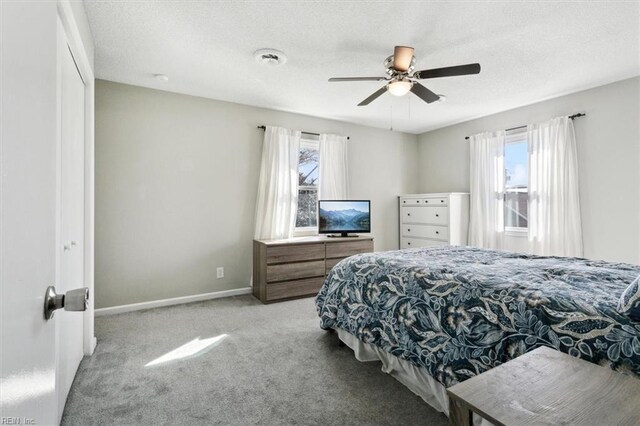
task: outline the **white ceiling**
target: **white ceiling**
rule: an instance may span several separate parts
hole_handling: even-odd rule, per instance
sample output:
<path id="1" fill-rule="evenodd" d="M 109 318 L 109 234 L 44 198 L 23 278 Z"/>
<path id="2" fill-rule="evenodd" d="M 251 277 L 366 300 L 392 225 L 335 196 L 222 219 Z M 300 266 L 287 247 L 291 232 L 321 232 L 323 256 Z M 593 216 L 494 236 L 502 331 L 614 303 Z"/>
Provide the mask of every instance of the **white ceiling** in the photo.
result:
<path id="1" fill-rule="evenodd" d="M 631 77 L 640 74 L 640 2 L 497 2 L 297 1 L 84 1 L 96 45 L 96 76 L 102 79 L 239 103 L 329 118 L 388 129 L 392 122 L 394 130 L 417 133 Z M 383 60 L 392 53 L 394 45 L 415 46 L 416 70 L 477 62 L 483 67 L 480 75 L 424 80 L 424 84 L 436 93 L 447 95 L 447 102 L 428 105 L 411 94 L 398 99 L 387 93 L 367 107 L 355 106 L 383 84 L 376 82 L 327 83 L 331 76 L 384 76 Z M 259 48 L 275 48 L 285 52 L 289 59 L 284 66 L 272 67 L 257 64 L 252 53 Z M 154 73 L 165 73 L 171 79 L 165 83 L 154 80 Z"/>

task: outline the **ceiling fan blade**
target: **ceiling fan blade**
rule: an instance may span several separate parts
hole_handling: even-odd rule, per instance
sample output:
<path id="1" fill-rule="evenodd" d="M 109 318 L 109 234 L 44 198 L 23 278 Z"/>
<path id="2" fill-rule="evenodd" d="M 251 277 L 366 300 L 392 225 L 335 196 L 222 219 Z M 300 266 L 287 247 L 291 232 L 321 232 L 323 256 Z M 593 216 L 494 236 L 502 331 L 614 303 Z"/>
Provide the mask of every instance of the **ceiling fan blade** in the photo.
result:
<path id="1" fill-rule="evenodd" d="M 413 74 L 413 78 L 424 79 L 446 77 L 465 75 L 476 74 L 480 73 L 481 67 L 479 63 L 469 64 L 463 65 L 432 69 L 418 71 Z"/>
<path id="2" fill-rule="evenodd" d="M 412 92 L 427 103 L 431 103 L 439 100 L 440 98 L 439 96 L 419 83 L 414 82 L 410 92 Z"/>
<path id="3" fill-rule="evenodd" d="M 410 68 L 413 57 L 414 52 L 414 48 L 405 46 L 395 46 L 394 51 L 393 67 L 397 70 L 403 72 L 405 72 Z"/>
<path id="4" fill-rule="evenodd" d="M 331 78 L 327 81 L 332 82 L 340 82 L 359 81 L 384 81 L 387 79 L 384 77 L 337 77 L 335 78 Z"/>
<path id="5" fill-rule="evenodd" d="M 358 104 L 358 106 L 365 106 L 372 102 L 372 101 L 376 99 L 387 91 L 387 86 L 384 86 L 378 90 L 371 95 L 367 98 Z"/>

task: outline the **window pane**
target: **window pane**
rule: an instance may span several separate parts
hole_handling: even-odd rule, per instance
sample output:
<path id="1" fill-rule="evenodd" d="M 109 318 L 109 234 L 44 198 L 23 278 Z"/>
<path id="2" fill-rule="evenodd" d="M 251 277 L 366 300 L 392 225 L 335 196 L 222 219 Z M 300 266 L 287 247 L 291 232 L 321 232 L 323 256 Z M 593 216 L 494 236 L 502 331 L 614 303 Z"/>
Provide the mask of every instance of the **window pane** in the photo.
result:
<path id="1" fill-rule="evenodd" d="M 526 140 L 512 143 L 507 143 L 505 146 L 505 185 L 507 189 L 516 188 L 526 188 L 528 184 L 528 156 L 527 143 Z"/>
<path id="2" fill-rule="evenodd" d="M 296 227 L 317 227 L 317 189 L 300 189 L 298 193 L 298 207 L 296 221 Z"/>
<path id="3" fill-rule="evenodd" d="M 309 148 L 302 147 L 300 150 L 298 171 L 299 175 L 299 186 L 317 186 L 318 176 L 318 150 Z"/>
<path id="4" fill-rule="evenodd" d="M 505 185 L 506 191 L 504 209 L 504 221 L 505 227 L 516 228 L 528 228 L 528 148 L 526 139 L 521 139 L 505 144 Z"/>
<path id="5" fill-rule="evenodd" d="M 511 192 L 507 191 L 505 199 L 505 217 L 504 219 L 505 227 L 515 227 L 528 228 L 528 192 Z"/>

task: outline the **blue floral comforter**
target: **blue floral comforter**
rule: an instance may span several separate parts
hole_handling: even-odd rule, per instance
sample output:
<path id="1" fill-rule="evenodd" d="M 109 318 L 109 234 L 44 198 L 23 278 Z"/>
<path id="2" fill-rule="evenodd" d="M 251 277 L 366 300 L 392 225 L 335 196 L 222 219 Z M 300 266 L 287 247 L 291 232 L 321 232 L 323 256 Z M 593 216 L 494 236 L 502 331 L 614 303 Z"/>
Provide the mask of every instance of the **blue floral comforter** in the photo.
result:
<path id="1" fill-rule="evenodd" d="M 357 255 L 342 261 L 332 269 L 316 299 L 316 305 L 323 329 L 340 328 L 398 357 L 425 368 L 434 378 L 447 387 L 481 373 L 540 346 L 548 346 L 577 357 L 629 374 L 640 376 L 640 324 L 617 312 L 616 305 L 622 292 L 640 273 L 640 266 L 575 258 L 544 257 L 465 247 L 436 247 Z"/>

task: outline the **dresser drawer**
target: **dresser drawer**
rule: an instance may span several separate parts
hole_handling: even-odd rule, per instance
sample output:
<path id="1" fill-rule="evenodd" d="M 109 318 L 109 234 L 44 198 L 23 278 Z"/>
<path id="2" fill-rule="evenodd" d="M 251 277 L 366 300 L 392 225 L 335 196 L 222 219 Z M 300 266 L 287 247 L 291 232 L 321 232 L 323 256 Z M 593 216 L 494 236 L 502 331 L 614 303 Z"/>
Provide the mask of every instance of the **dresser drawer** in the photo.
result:
<path id="1" fill-rule="evenodd" d="M 290 244 L 278 246 L 271 246 L 267 247 L 266 258 L 267 264 L 281 263 L 301 261 L 312 260 L 317 260 L 324 259 L 325 255 L 325 246 L 322 242 L 317 244 Z"/>
<path id="2" fill-rule="evenodd" d="M 325 269 L 325 263 L 322 259 L 315 261 L 267 265 L 266 278 L 267 282 L 283 281 L 304 278 L 315 277 L 324 275 Z"/>
<path id="3" fill-rule="evenodd" d="M 345 258 L 334 258 L 332 259 L 326 259 L 325 264 L 325 274 L 329 274 L 330 270 L 342 260 Z"/>
<path id="4" fill-rule="evenodd" d="M 440 198 L 431 197 L 427 198 L 417 198 L 401 199 L 401 205 L 410 207 L 413 206 L 444 206 L 448 205 L 448 198 Z"/>
<path id="5" fill-rule="evenodd" d="M 416 224 L 412 225 L 402 224 L 402 235 L 406 237 L 418 237 L 442 240 L 448 241 L 449 235 L 449 228 L 446 226 L 422 225 Z"/>
<path id="6" fill-rule="evenodd" d="M 402 238 L 402 248 L 414 248 L 423 247 L 444 246 L 449 244 L 445 241 L 442 241 L 429 239 L 417 238 Z"/>
<path id="7" fill-rule="evenodd" d="M 321 287 L 324 281 L 324 277 L 319 277 L 313 278 L 285 282 L 269 284 L 266 285 L 266 300 L 271 301 L 286 298 L 317 294 Z"/>
<path id="8" fill-rule="evenodd" d="M 409 199 L 402 199 L 401 201 L 401 205 L 404 206 L 409 206 L 422 205 L 421 200 L 422 199 L 411 198 Z"/>
<path id="9" fill-rule="evenodd" d="M 357 254 L 371 252 L 373 251 L 373 241 L 369 239 L 365 240 L 359 240 L 338 242 L 332 243 L 327 241 L 326 248 L 326 258 L 342 258 L 351 256 Z"/>
<path id="10" fill-rule="evenodd" d="M 448 206 L 439 206 L 437 207 L 401 207 L 402 223 L 419 223 L 439 225 L 448 225 Z"/>
<path id="11" fill-rule="evenodd" d="M 423 205 L 432 206 L 447 206 L 448 204 L 448 199 L 446 198 L 428 198 L 421 200 L 423 201 Z"/>

